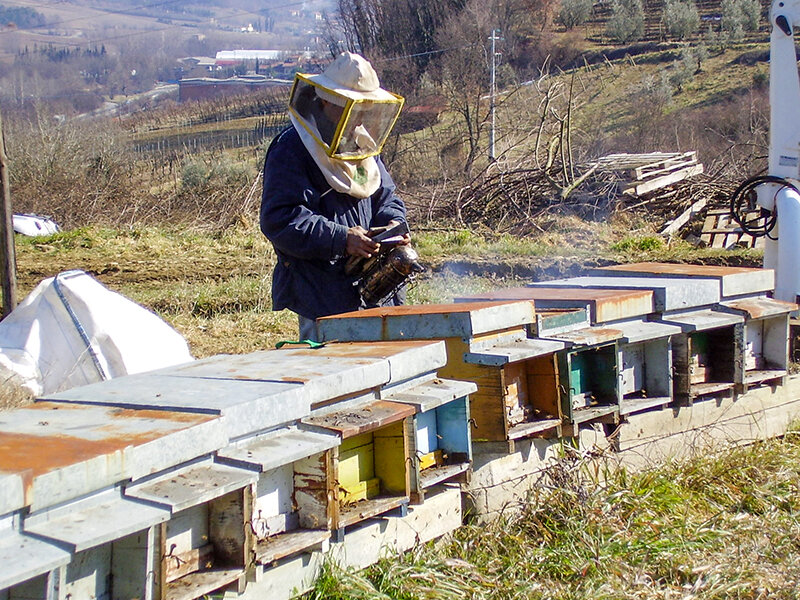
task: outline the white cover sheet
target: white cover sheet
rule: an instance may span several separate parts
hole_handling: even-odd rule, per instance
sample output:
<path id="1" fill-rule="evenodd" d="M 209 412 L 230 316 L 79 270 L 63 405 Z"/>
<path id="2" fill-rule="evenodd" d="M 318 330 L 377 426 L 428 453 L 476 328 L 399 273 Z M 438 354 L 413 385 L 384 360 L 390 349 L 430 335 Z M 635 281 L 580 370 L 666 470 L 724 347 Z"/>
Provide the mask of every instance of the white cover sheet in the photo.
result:
<path id="1" fill-rule="evenodd" d="M 72 270 L 42 281 L 14 311 L 0 322 L 0 381 L 7 390 L 12 386 L 36 396 L 55 392 L 128 374 L 138 373 L 175 365 L 193 360 L 185 339 L 160 317 L 119 294 L 108 289 L 83 271 Z"/>

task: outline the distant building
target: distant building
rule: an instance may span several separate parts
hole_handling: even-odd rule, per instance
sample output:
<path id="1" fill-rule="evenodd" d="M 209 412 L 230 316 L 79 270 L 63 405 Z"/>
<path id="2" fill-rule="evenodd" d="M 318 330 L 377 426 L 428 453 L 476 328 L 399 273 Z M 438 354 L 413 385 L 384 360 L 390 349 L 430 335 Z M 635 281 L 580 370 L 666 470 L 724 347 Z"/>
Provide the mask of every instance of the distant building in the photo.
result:
<path id="1" fill-rule="evenodd" d="M 179 74 L 178 78 L 199 77 L 203 77 L 218 69 L 214 57 L 193 56 L 178 59 L 177 61 L 180 65 Z"/>
<path id="2" fill-rule="evenodd" d="M 233 66 L 245 63 L 259 61 L 273 61 L 280 60 L 288 54 L 286 51 L 274 50 L 227 50 L 225 51 L 220 51 L 216 53 L 215 62 L 217 66 Z"/>
<path id="3" fill-rule="evenodd" d="M 179 86 L 179 102 L 202 100 L 224 96 L 248 93 L 261 90 L 270 87 L 278 87 L 283 86 L 287 88 L 292 84 L 291 80 L 268 78 L 261 76 L 245 76 L 225 79 L 201 78 L 194 78 L 182 79 L 178 82 Z"/>

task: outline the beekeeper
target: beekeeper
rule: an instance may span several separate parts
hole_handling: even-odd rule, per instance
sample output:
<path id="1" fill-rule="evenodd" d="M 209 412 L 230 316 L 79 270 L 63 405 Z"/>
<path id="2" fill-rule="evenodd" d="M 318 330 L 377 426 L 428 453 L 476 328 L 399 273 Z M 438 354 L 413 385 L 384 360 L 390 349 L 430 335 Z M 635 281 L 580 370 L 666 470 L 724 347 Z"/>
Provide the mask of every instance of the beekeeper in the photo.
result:
<path id="1" fill-rule="evenodd" d="M 350 275 L 345 275 L 344 264 L 349 256 L 370 257 L 380 248 L 367 234 L 370 229 L 406 220 L 406 206 L 395 193 L 395 185 L 378 155 L 398 117 L 403 104 L 403 98 L 381 88 L 377 75 L 370 63 L 359 55 L 346 52 L 337 57 L 320 75 L 296 74 L 289 101 L 290 125 L 273 140 L 266 154 L 260 220 L 261 230 L 273 245 L 277 256 L 272 285 L 273 310 L 290 309 L 299 315 L 300 339 L 316 339 L 314 320 L 319 317 L 360 309 L 364 305 Z M 395 295 L 388 303 L 400 304 L 402 300 Z"/>

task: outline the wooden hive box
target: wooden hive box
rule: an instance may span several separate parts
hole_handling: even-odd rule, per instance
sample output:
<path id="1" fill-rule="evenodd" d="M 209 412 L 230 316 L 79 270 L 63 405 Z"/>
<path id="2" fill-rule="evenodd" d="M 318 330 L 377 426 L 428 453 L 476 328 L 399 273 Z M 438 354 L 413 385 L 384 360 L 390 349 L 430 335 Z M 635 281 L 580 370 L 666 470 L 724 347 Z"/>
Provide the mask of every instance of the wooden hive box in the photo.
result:
<path id="1" fill-rule="evenodd" d="M 423 503 L 426 491 L 441 483 L 456 481 L 467 484 L 471 473 L 472 449 L 470 425 L 469 394 L 478 389 L 474 383 L 436 378 L 428 382 L 387 395 L 387 399 L 415 406 L 416 412 L 408 423 L 411 429 L 407 433 L 412 459 L 410 475 L 410 497 L 413 504 Z"/>
<path id="2" fill-rule="evenodd" d="M 216 416 L 65 403 L 38 402 L 31 406 L 9 411 L 0 422 L 0 443 L 5 449 L 0 455 L 0 486 L 15 474 L 24 474 L 26 485 L 20 487 L 11 508 L 23 506 L 4 533 L 20 544 L 19 554 L 1 570 L 0 582 L 7 577 L 16 588 L 12 597 L 40 597 L 37 590 L 45 589 L 48 598 L 54 589 L 46 583 L 58 580 L 59 595 L 77 598 L 106 597 L 115 598 L 152 596 L 156 552 L 152 544 L 157 528 L 171 516 L 167 508 L 131 499 L 123 494 L 123 483 L 169 467 L 173 460 L 189 460 L 212 451 L 225 438 L 218 433 L 221 424 Z M 34 543 L 33 536 L 41 540 L 50 540 L 66 551 L 53 554 L 47 544 Z M 7 517 L 0 517 L 0 538 L 9 522 Z M 42 567 L 57 567 L 57 576 L 41 572 Z M 5 496 L 0 505 L 9 502 Z"/>
<path id="3" fill-rule="evenodd" d="M 603 329 L 620 331 L 618 342 L 619 387 L 621 396 L 618 414 L 625 415 L 672 403 L 671 351 L 670 336 L 681 332 L 679 327 L 645 321 L 654 311 L 653 291 L 645 289 L 609 289 L 586 287 L 532 286 L 499 289 L 456 300 L 533 300 L 536 304 L 538 326 L 534 335 L 567 340 L 561 333 L 587 331 L 589 324 L 585 322 L 578 327 L 566 326 L 558 321 L 561 314 L 578 309 L 586 311 L 593 325 L 602 325 Z M 577 377 L 578 385 L 587 385 L 586 377 Z M 595 352 L 587 356 L 603 357 L 603 352 Z M 612 390 L 607 384 L 608 398 L 613 398 Z M 569 356 L 570 368 L 576 367 Z"/>
<path id="4" fill-rule="evenodd" d="M 744 323 L 736 328 L 737 366 L 735 376 L 737 393 L 744 393 L 750 388 L 769 383 L 783 383 L 788 371 L 789 353 L 789 320 L 791 314 L 799 308 L 797 304 L 764 297 L 756 297 L 722 302 L 719 308 L 744 317 Z"/>
<path id="5" fill-rule="evenodd" d="M 302 420 L 303 425 L 323 428 L 335 432 L 341 439 L 340 444 L 332 449 L 331 465 L 332 479 L 331 493 L 334 500 L 332 515 L 332 527 L 337 541 L 341 541 L 346 527 L 398 508 L 405 514 L 410 498 L 410 470 L 412 462 L 411 447 L 407 434 L 415 408 L 409 405 L 385 400 L 357 399 L 351 402 L 341 402 L 317 411 L 313 415 Z"/>
<path id="6" fill-rule="evenodd" d="M 218 460 L 225 464 L 258 471 L 258 480 L 254 488 L 249 526 L 255 539 L 254 560 L 259 565 L 269 565 L 275 561 L 317 547 L 326 549 L 335 517 L 336 506 L 333 500 L 334 479 L 332 450 L 340 443 L 339 437 L 329 432 L 301 426 L 289 426 L 239 442 L 218 452 Z"/>
<path id="7" fill-rule="evenodd" d="M 60 570 L 70 562 L 72 555 L 67 551 L 53 542 L 49 542 L 24 534 L 21 526 L 23 515 L 20 502 L 12 512 L 0 501 L 0 563 L 3 567 L 0 571 L 0 599 L 7 600 L 14 598 L 31 598 L 43 600 L 56 600 L 55 585 Z M 11 494 L 4 493 L 10 491 L 19 491 L 18 495 L 21 499 L 22 481 L 18 475 L 0 475 L 0 498 L 12 498 Z"/>
<path id="8" fill-rule="evenodd" d="M 565 421 L 573 426 L 573 436 L 576 427 L 585 422 L 598 421 L 617 423 L 619 419 L 621 396 L 619 377 L 620 369 L 619 360 L 620 354 L 617 342 L 623 335 L 620 330 L 609 327 L 588 327 L 586 328 L 552 335 L 553 338 L 566 344 L 566 349 L 557 354 L 557 372 L 559 385 L 561 409 Z"/>
<path id="9" fill-rule="evenodd" d="M 620 415 L 625 416 L 654 408 L 666 406 L 673 403 L 672 347 L 672 336 L 680 334 L 681 330 L 679 326 L 642 320 L 635 320 L 626 322 L 610 324 L 609 327 L 620 330 L 622 335 L 618 342 L 619 356 Z"/>
<path id="10" fill-rule="evenodd" d="M 699 398 L 733 394 L 737 379 L 737 370 L 742 363 L 742 345 L 735 340 L 742 337 L 741 325 L 745 322 L 741 315 L 710 308 L 663 315 L 659 322 L 681 327 L 682 333 L 672 338 L 673 385 L 674 402 L 678 405 L 689 405 Z"/>
<path id="11" fill-rule="evenodd" d="M 512 448 L 514 440 L 556 430 L 562 423 L 555 353 L 566 346 L 560 341 L 528 339 L 527 328 L 536 321 L 533 303 L 526 301 L 513 302 L 466 303 L 378 308 L 318 319 L 318 328 L 322 339 L 359 340 L 444 339 L 447 350 L 447 364 L 438 370 L 439 376 L 476 383 L 477 391 L 470 396 L 470 414 L 474 425 L 472 436 L 474 442 L 499 442 Z"/>
<path id="12" fill-rule="evenodd" d="M 81 500 L 62 507 L 46 509 L 40 513 L 28 516 L 23 523 L 26 531 L 34 535 L 57 540 L 71 553 L 70 561 L 59 569 L 58 582 L 59 596 L 47 595 L 43 598 L 78 598 L 107 597 L 111 598 L 144 597 L 152 585 L 152 576 L 155 563 L 152 542 L 159 525 L 169 517 L 169 512 L 163 508 L 145 504 L 125 498 L 118 487 L 93 494 Z M 13 597 L 38 597 L 21 595 Z"/>
<path id="13" fill-rule="evenodd" d="M 471 451 L 468 434 L 468 394 L 475 389 L 473 384 L 437 378 L 436 370 L 446 364 L 445 342 L 428 340 L 403 340 L 385 342 L 346 342 L 328 343 L 322 348 L 290 351 L 287 357 L 304 355 L 318 359 L 355 361 L 361 367 L 373 361 L 386 370 L 380 385 L 372 384 L 356 391 L 351 378 L 343 376 L 349 387 L 327 385 L 323 396 L 319 378 L 309 377 L 309 384 L 315 392 L 312 398 L 312 412 L 305 424 L 336 423 L 332 426 L 342 437 L 341 446 L 335 451 L 336 488 L 334 495 L 338 501 L 333 513 L 333 521 L 342 522 L 340 508 L 358 505 L 361 513 L 368 513 L 360 505 L 384 495 L 402 495 L 414 502 L 423 502 L 424 490 L 438 483 L 468 476 L 471 465 Z M 386 421 L 387 429 L 368 427 L 357 434 L 341 426 L 354 416 L 346 411 L 356 410 L 358 414 L 380 415 L 393 403 L 405 404 L 412 408 L 413 415 L 403 419 L 403 440 L 397 439 L 397 431 Z M 391 465 L 407 450 L 410 461 L 405 468 L 409 469 L 408 482 L 381 474 L 387 459 Z M 436 434 L 440 446 L 422 454 L 418 452 L 422 438 L 435 427 L 445 414 L 449 422 L 440 426 Z M 391 503 L 375 502 L 376 507 Z M 336 526 L 337 533 L 343 527 Z"/>
<path id="14" fill-rule="evenodd" d="M 192 600 L 220 589 L 231 587 L 239 592 L 243 591 L 253 552 L 254 540 L 250 529 L 253 489 L 258 475 L 253 471 L 222 465 L 208 459 L 195 464 L 175 469 L 154 478 L 132 484 L 125 489 L 126 496 L 169 508 L 170 516 L 159 528 L 156 535 L 154 552 L 160 559 L 157 564 L 155 582 L 156 592 L 154 597 L 163 600 Z"/>

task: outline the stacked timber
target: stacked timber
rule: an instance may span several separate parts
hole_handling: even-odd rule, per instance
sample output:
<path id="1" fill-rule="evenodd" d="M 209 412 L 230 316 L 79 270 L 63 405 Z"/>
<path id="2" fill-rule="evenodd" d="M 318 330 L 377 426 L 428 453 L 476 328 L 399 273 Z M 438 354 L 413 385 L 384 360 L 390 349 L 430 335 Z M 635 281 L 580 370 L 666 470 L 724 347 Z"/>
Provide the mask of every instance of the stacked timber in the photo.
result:
<path id="1" fill-rule="evenodd" d="M 702 163 L 698 163 L 696 151 L 680 153 L 670 153 L 660 152 L 645 154 L 628 154 L 624 153 L 607 155 L 596 161 L 598 173 L 613 174 L 623 194 L 640 197 L 697 175 L 702 174 L 704 169 Z"/>
<path id="2" fill-rule="evenodd" d="M 462 523 L 462 503 L 483 517 L 523 502 L 565 444 L 587 451 L 600 445 L 616 460 L 647 466 L 656 458 L 672 458 L 702 445 L 700 435 L 735 442 L 781 433 L 800 410 L 800 380 L 788 377 L 789 317 L 799 306 L 769 298 L 775 280 L 772 270 L 643 263 L 596 269 L 582 276 L 491 291 L 445 304 L 380 308 L 319 319 L 319 336 L 332 341 L 317 349 L 294 347 L 235 356 L 225 355 L 85 386 L 39 399 L 34 405 L 0 414 L 0 600 L 82 598 L 192 600 L 212 594 L 241 599 L 288 598 L 309 587 L 329 557 L 346 566 L 363 567 L 376 561 L 387 547 L 402 551 L 452 531 Z"/>
<path id="3" fill-rule="evenodd" d="M 745 232 L 733 218 L 729 208 L 722 209 L 710 209 L 705 212 L 705 217 L 700 236 L 700 242 L 707 247 L 730 249 L 735 247 L 764 248 L 766 236 L 755 237 Z M 764 228 L 766 218 L 759 209 L 758 211 L 750 211 L 745 214 L 745 220 L 755 228 Z"/>

